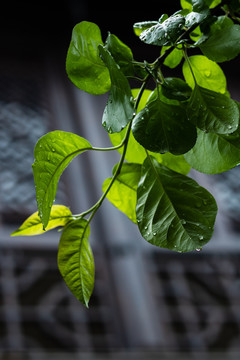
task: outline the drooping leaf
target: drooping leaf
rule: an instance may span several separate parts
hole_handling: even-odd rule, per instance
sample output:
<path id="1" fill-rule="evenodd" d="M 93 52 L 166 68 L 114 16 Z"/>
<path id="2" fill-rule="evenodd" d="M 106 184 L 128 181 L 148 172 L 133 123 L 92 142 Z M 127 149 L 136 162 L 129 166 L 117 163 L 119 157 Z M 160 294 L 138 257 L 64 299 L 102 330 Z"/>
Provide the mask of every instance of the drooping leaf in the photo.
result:
<path id="1" fill-rule="evenodd" d="M 66 64 L 66 71 L 71 81 L 80 89 L 92 94 L 97 95 L 105 93 L 109 90 L 111 85 L 109 71 L 99 56 L 98 45 L 103 44 L 99 27 L 94 23 L 83 21 L 75 26 L 73 30 L 72 37 L 67 55 Z"/>
<path id="2" fill-rule="evenodd" d="M 115 61 L 120 67 L 122 71 L 124 74 L 129 76 L 134 74 L 134 69 L 132 61 L 133 61 L 133 55 L 131 49 L 125 44 L 116 36 L 110 33 L 109 32 L 105 45 L 106 49 L 110 52 Z"/>
<path id="3" fill-rule="evenodd" d="M 235 58 L 240 52 L 240 25 L 233 25 L 223 29 L 219 31 L 214 32 L 208 39 L 199 46 L 204 55 L 208 57 L 211 60 L 218 62 L 223 62 L 228 61 Z"/>
<path id="4" fill-rule="evenodd" d="M 47 227 L 52 205 L 56 195 L 58 181 L 64 170 L 72 160 L 75 157 L 84 151 L 92 148 L 89 142 L 83 138 L 71 133 L 62 131 L 53 131 L 40 138 L 35 147 L 34 153 L 35 159 L 33 166 L 33 172 L 36 190 L 36 196 L 39 213 L 39 216 L 43 224 L 44 230 Z"/>
<path id="5" fill-rule="evenodd" d="M 192 93 L 189 103 L 188 110 L 188 114 L 189 120 L 193 123 L 200 129 L 206 132 L 211 132 L 219 134 L 229 134 L 233 132 L 237 129 L 239 120 L 239 112 L 238 107 L 234 101 L 226 96 L 222 94 L 204 88 L 196 85 Z"/>
<path id="6" fill-rule="evenodd" d="M 189 152 L 184 155 L 189 164 L 195 169 L 199 171 L 208 174 L 215 174 L 223 172 L 229 170 L 235 166 L 240 164 L 240 128 L 232 134 L 228 135 L 222 135 L 210 133 L 205 133 L 199 130 L 198 135 L 197 141 L 195 145 Z"/>
<path id="7" fill-rule="evenodd" d="M 109 70 L 112 84 L 110 89 L 108 101 L 103 114 L 102 123 L 106 131 L 110 133 L 119 132 L 130 122 L 133 116 L 133 102 L 131 90 L 128 82 L 126 78 L 121 71 L 118 66 L 115 62 L 109 51 L 102 46 L 99 46 L 100 53 Z"/>
<path id="8" fill-rule="evenodd" d="M 190 64 L 196 80 L 197 84 L 200 86 L 208 89 L 214 91 L 224 94 L 226 91 L 226 78 L 220 66 L 206 57 L 202 55 L 196 55 L 189 57 Z M 188 64 L 187 62 L 184 62 L 182 70 L 183 70 L 183 74 L 186 81 L 192 89 L 195 87 L 195 82 Z"/>
<path id="9" fill-rule="evenodd" d="M 191 251 L 200 248 L 208 242 L 212 235 L 217 209 L 216 202 L 210 193 L 205 189 L 200 186 L 192 179 L 180 174 L 176 173 L 161 165 L 154 159 L 149 160 L 149 158 L 143 163 L 141 177 L 137 192 L 137 202 L 136 211 L 138 226 L 141 233 L 144 238 L 153 245 L 181 252 Z"/>
<path id="10" fill-rule="evenodd" d="M 58 266 L 61 274 L 66 284 L 77 299 L 87 307 L 88 307 L 88 303 L 93 290 L 94 284 L 95 269 L 93 256 L 89 241 L 90 229 L 87 220 L 83 219 L 77 221 L 75 220 L 69 223 L 63 230 L 60 240 L 58 252 Z"/>
<path id="11" fill-rule="evenodd" d="M 60 226 L 65 226 L 71 219 L 71 211 L 66 206 L 60 205 L 53 205 L 51 211 L 49 219 L 48 225 L 45 230 L 43 230 L 43 226 L 40 218 L 37 211 L 34 213 L 26 219 L 22 225 L 15 231 L 10 235 L 13 236 L 29 236 L 42 234 L 49 230 L 53 229 Z"/>
<path id="12" fill-rule="evenodd" d="M 179 78 L 172 78 L 168 77 L 170 78 L 165 78 L 163 83 L 162 86 L 162 92 L 164 96 L 170 99 L 176 99 L 174 100 L 184 101 L 190 98 L 192 91 L 190 87 L 186 82 Z"/>
<path id="13" fill-rule="evenodd" d="M 148 44 L 160 46 L 173 45 L 179 37 L 183 32 L 183 28 L 185 23 L 185 19 L 184 16 L 179 14 L 171 16 L 162 23 L 158 23 L 140 33 L 139 39 Z"/>
<path id="14" fill-rule="evenodd" d="M 196 128 L 189 122 L 184 108 L 180 106 L 163 103 L 159 98 L 157 98 L 150 102 L 149 102 L 141 112 L 137 114 L 133 120 L 132 128 L 132 132 L 135 138 L 142 146 L 151 151 L 162 153 L 170 152 L 175 155 L 179 155 L 184 153 L 191 149 L 195 143 L 196 139 Z"/>
<path id="15" fill-rule="evenodd" d="M 117 177 L 110 190 L 107 195 L 108 200 L 121 211 L 127 216 L 128 216 L 130 220 L 136 223 L 136 213 L 135 208 L 136 210 L 137 194 L 137 188 L 140 177 L 141 171 L 141 164 L 131 163 L 124 163 L 120 173 Z M 103 192 L 105 192 L 112 179 L 113 178 L 107 178 L 104 182 L 102 188 Z M 113 175 L 116 169 L 116 165 L 113 170 Z"/>

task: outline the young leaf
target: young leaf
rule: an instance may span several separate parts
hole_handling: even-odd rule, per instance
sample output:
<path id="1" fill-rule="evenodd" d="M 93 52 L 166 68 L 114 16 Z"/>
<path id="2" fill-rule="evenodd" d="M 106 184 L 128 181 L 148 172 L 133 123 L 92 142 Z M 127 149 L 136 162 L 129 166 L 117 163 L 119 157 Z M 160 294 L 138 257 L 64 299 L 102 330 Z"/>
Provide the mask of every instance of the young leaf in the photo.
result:
<path id="1" fill-rule="evenodd" d="M 191 68 L 194 74 L 196 81 L 198 85 L 207 89 L 218 92 L 224 94 L 226 91 L 226 78 L 222 70 L 219 65 L 202 55 L 196 55 L 189 57 L 190 65 L 191 63 Z M 195 82 L 188 64 L 185 60 L 182 70 L 184 77 L 186 81 L 191 88 L 195 88 Z"/>
<path id="2" fill-rule="evenodd" d="M 183 175 L 176 173 L 161 165 L 154 159 L 147 158 L 142 167 L 142 171 L 137 193 L 137 203 L 136 212 L 139 229 L 142 235 L 147 241 L 156 246 L 182 252 L 190 251 L 201 248 L 209 241 L 212 235 L 217 209 L 216 202 L 210 193 L 205 189 L 200 186 L 193 180 Z"/>
<path id="3" fill-rule="evenodd" d="M 132 126 L 132 132 L 135 138 L 142 146 L 151 151 L 162 153 L 170 152 L 175 155 L 179 155 L 184 153 L 191 149 L 195 143 L 196 139 L 196 128 L 189 122 L 184 108 L 180 106 L 163 103 L 159 98 L 157 98 L 150 102 L 149 102 L 143 110 L 135 116 Z"/>
<path id="4" fill-rule="evenodd" d="M 148 44 L 160 46 L 173 45 L 181 34 L 183 33 L 183 28 L 185 23 L 185 19 L 182 15 L 176 14 L 178 15 L 173 15 L 171 16 L 162 23 L 159 23 L 145 30 L 140 34 L 139 39 Z"/>
<path id="5" fill-rule="evenodd" d="M 223 172 L 228 170 L 240 164 L 240 128 L 232 134 L 228 135 L 221 135 L 210 133 L 205 133 L 199 130 L 198 135 L 197 141 L 195 145 L 189 152 L 184 155 L 189 164 L 195 169 L 201 172 L 208 174 L 215 174 Z"/>
<path id="6" fill-rule="evenodd" d="M 53 229 L 60 226 L 65 226 L 71 219 L 72 212 L 66 207 L 62 205 L 53 205 L 51 211 L 49 219 L 48 225 L 44 231 L 43 226 L 40 218 L 37 211 L 34 213 L 26 219 L 19 229 L 18 229 L 11 234 L 11 236 L 24 236 L 37 235 L 42 234 L 49 230 Z"/>
<path id="7" fill-rule="evenodd" d="M 231 99 L 224 95 L 201 87 L 196 85 L 192 93 L 187 111 L 189 120 L 202 130 L 206 132 L 212 132 L 220 134 L 228 134 L 233 132 L 237 129 L 239 120 L 239 112 L 238 107 L 235 102 Z"/>
<path id="8" fill-rule="evenodd" d="M 126 78 L 121 71 L 108 50 L 102 46 L 99 46 L 100 53 L 104 61 L 109 69 L 110 74 L 112 83 L 107 104 L 105 108 L 102 120 L 102 124 L 106 131 L 110 133 L 119 132 L 130 122 L 133 116 L 133 111 L 132 95 L 130 87 L 128 82 Z"/>
<path id="9" fill-rule="evenodd" d="M 128 216 L 130 220 L 136 223 L 136 212 L 137 192 L 137 188 L 140 177 L 141 171 L 141 164 L 131 163 L 124 163 L 120 173 L 117 177 L 110 190 L 107 195 L 108 200 L 121 211 L 127 216 Z M 109 178 L 104 181 L 102 188 L 103 192 L 105 192 L 108 186 L 112 179 L 113 178 Z M 113 174 L 115 173 L 116 165 L 113 170 Z"/>
<path id="10" fill-rule="evenodd" d="M 98 45 L 103 44 L 99 27 L 94 23 L 83 21 L 75 26 L 73 30 L 72 37 L 67 55 L 66 64 L 66 71 L 71 81 L 80 89 L 92 94 L 97 95 L 105 93 L 110 89 L 111 84 L 108 70 L 104 63 L 99 56 Z"/>
<path id="11" fill-rule="evenodd" d="M 163 63 L 166 67 L 167 66 L 172 69 L 179 65 L 182 59 L 183 55 L 182 51 L 177 48 L 174 48 L 171 52 L 166 58 Z M 169 47 L 167 46 L 163 46 L 161 50 L 161 54 L 164 54 L 165 52 Z"/>
<path id="12" fill-rule="evenodd" d="M 211 60 L 218 62 L 223 62 L 228 61 L 236 57 L 240 52 L 240 25 L 232 25 L 232 26 L 225 28 L 220 31 L 215 32 L 203 43 L 199 46 L 203 54 Z"/>
<path id="13" fill-rule="evenodd" d="M 52 205 L 56 195 L 58 181 L 64 170 L 72 160 L 76 156 L 85 151 L 92 148 L 89 142 L 83 138 L 71 133 L 60 131 L 53 131 L 40 138 L 35 147 L 34 153 L 35 159 L 33 166 L 33 172 L 36 190 L 36 196 L 39 213 L 40 218 L 43 224 L 44 230 L 47 227 Z"/>
<path id="14" fill-rule="evenodd" d="M 87 220 L 83 219 L 75 220 L 69 223 L 63 230 L 60 240 L 58 252 L 58 266 L 61 274 L 68 287 L 77 299 L 87 307 L 88 307 L 88 303 L 93 290 L 94 284 L 95 269 L 93 256 L 89 241 L 90 229 Z"/>

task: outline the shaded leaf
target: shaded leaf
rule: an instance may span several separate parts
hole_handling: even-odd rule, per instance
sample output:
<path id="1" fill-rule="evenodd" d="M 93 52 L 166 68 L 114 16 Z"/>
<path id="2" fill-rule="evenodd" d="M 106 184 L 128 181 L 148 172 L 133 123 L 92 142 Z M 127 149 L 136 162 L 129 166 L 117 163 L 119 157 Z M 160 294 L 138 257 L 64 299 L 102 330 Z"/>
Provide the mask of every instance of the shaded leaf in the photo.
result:
<path id="1" fill-rule="evenodd" d="M 39 213 L 40 218 L 43 224 L 44 229 L 47 227 L 52 205 L 56 194 L 58 181 L 64 170 L 72 160 L 75 157 L 84 151 L 92 148 L 89 142 L 83 138 L 71 133 L 62 131 L 53 131 L 40 138 L 35 147 L 34 153 L 35 159 L 33 166 L 33 172 L 36 190 L 36 196 Z"/>
<path id="2" fill-rule="evenodd" d="M 137 194 L 137 188 L 140 177 L 141 171 L 141 164 L 126 163 L 122 165 L 121 173 L 117 177 L 110 190 L 107 195 L 107 197 L 110 202 L 127 216 L 128 216 L 130 220 L 136 223 L 136 213 L 135 208 L 136 210 Z M 113 178 L 109 178 L 104 181 L 102 189 L 104 193 Z M 115 165 L 113 172 L 113 175 L 115 171 L 116 167 Z"/>
<path id="3" fill-rule="evenodd" d="M 228 61 L 235 58 L 240 52 L 240 25 L 233 25 L 223 29 L 219 31 L 214 32 L 206 41 L 199 46 L 204 55 L 208 57 L 211 60 L 218 62 L 223 62 Z"/>
<path id="4" fill-rule="evenodd" d="M 226 134 L 234 132 L 237 129 L 239 120 L 239 112 L 238 107 L 235 102 L 231 99 L 224 95 L 201 87 L 196 85 L 192 93 L 189 103 L 188 109 L 187 109 L 189 120 L 202 130 L 206 132 L 212 132 L 220 134 Z"/>
<path id="5" fill-rule="evenodd" d="M 24 236 L 37 235 L 42 234 L 49 230 L 53 229 L 60 226 L 65 226 L 71 219 L 71 211 L 66 207 L 62 205 L 53 205 L 51 211 L 49 219 L 48 225 L 44 231 L 43 226 L 40 218 L 37 211 L 34 213 L 26 219 L 22 225 L 15 231 L 10 235 L 12 236 Z"/>
<path id="6" fill-rule="evenodd" d="M 95 270 L 93 254 L 88 240 L 90 233 L 90 229 L 87 220 L 83 219 L 70 222 L 63 230 L 60 240 L 58 252 L 58 266 L 61 274 L 68 287 L 76 298 L 88 308 L 88 303 L 93 290 Z"/>
<path id="7" fill-rule="evenodd" d="M 115 62 L 109 51 L 102 46 L 99 47 L 101 55 L 109 70 L 112 84 L 110 89 L 108 101 L 103 114 L 102 123 L 105 130 L 110 133 L 119 132 L 132 120 L 133 114 L 133 100 L 131 90 L 128 82 L 126 78 L 123 74 L 118 66 Z"/>
<path id="8" fill-rule="evenodd" d="M 193 180 L 183 175 L 176 173 L 161 165 L 154 159 L 149 160 L 149 158 L 143 163 L 141 177 L 137 192 L 137 203 L 136 212 L 139 230 L 144 238 L 153 245 L 181 252 L 191 251 L 200 248 L 208 242 L 212 235 L 217 209 L 216 202 L 210 193 L 205 189 L 200 186 Z"/>
<path id="9" fill-rule="evenodd" d="M 191 149 L 195 143 L 196 139 L 196 128 L 189 122 L 185 111 L 183 107 L 162 102 L 159 98 L 157 98 L 147 104 L 143 110 L 134 117 L 132 127 L 132 132 L 135 138 L 142 146 L 151 151 L 162 153 L 170 152 L 175 155 L 179 155 L 184 153 Z"/>
<path id="10" fill-rule="evenodd" d="M 189 164 L 195 169 L 201 172 L 208 174 L 215 174 L 223 172 L 228 170 L 240 164 L 240 128 L 232 134 L 228 135 L 221 135 L 210 133 L 205 133 L 199 130 L 198 135 L 197 141 L 195 145 L 189 152 L 184 155 Z"/>
<path id="11" fill-rule="evenodd" d="M 188 99 L 191 96 L 192 90 L 188 84 L 186 82 L 179 78 L 165 78 L 163 83 L 162 86 L 162 91 L 163 95 L 170 99 L 176 99 L 174 100 L 184 101 Z"/>
<path id="12" fill-rule="evenodd" d="M 94 23 L 83 21 L 75 26 L 72 33 L 72 37 L 67 55 L 66 64 L 66 69 L 68 76 L 73 83 L 80 89 L 92 94 L 97 95 L 105 93 L 109 90 L 111 85 L 109 71 L 99 56 L 98 45 L 103 44 L 99 27 Z"/>

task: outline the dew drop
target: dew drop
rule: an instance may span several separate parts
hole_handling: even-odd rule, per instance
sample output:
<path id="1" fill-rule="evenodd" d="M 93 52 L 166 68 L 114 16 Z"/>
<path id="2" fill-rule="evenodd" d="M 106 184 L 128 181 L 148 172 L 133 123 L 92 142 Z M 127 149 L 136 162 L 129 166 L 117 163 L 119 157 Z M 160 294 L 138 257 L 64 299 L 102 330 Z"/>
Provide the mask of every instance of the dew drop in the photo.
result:
<path id="1" fill-rule="evenodd" d="M 156 236 L 157 233 L 155 232 L 154 231 L 153 236 Z"/>
<path id="2" fill-rule="evenodd" d="M 52 148 L 52 152 L 55 152 L 55 148 Z"/>
<path id="3" fill-rule="evenodd" d="M 201 235 L 199 237 L 200 242 L 201 241 L 205 238 Z"/>
<path id="4" fill-rule="evenodd" d="M 148 228 L 148 226 L 145 226 L 144 229 L 147 230 Z"/>
<path id="5" fill-rule="evenodd" d="M 206 77 L 210 77 L 211 73 L 211 71 L 210 70 L 206 70 L 205 69 L 204 74 Z"/>
<path id="6" fill-rule="evenodd" d="M 186 224 L 186 220 L 185 219 L 181 219 L 181 222 L 183 225 Z"/>

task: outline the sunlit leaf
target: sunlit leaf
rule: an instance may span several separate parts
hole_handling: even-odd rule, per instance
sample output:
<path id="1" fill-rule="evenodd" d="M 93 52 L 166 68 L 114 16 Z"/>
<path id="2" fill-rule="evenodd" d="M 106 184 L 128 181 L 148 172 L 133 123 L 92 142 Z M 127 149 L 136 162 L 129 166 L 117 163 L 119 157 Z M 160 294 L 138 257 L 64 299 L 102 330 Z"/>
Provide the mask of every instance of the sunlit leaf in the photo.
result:
<path id="1" fill-rule="evenodd" d="M 35 161 L 33 165 L 33 169 L 36 191 L 36 196 L 39 213 L 40 218 L 43 224 L 44 229 L 47 227 L 52 205 L 56 194 L 58 181 L 64 170 L 73 159 L 75 157 L 84 151 L 92 148 L 89 142 L 85 139 L 69 132 L 59 131 L 53 131 L 40 138 L 35 147 L 34 153 Z"/>
<path id="2" fill-rule="evenodd" d="M 226 91 L 226 78 L 220 66 L 206 57 L 202 55 L 196 55 L 189 57 L 190 64 L 196 80 L 197 84 L 202 87 L 224 94 Z M 183 70 L 183 74 L 186 81 L 192 89 L 195 87 L 195 82 L 188 64 L 187 62 L 184 62 L 182 70 Z"/>
<path id="3" fill-rule="evenodd" d="M 43 225 L 37 211 L 34 213 L 26 219 L 22 225 L 15 231 L 10 235 L 12 236 L 24 236 L 37 235 L 42 234 L 49 230 L 53 229 L 60 226 L 65 226 L 71 219 L 71 211 L 66 207 L 62 205 L 53 205 L 51 211 L 49 219 L 48 225 L 44 231 L 43 229 Z"/>
<path id="4" fill-rule="evenodd" d="M 117 177 L 115 181 L 107 195 L 108 200 L 121 211 L 127 216 L 128 216 L 130 220 L 136 223 L 136 212 L 137 192 L 136 194 L 138 183 L 140 178 L 141 170 L 141 165 L 139 164 L 127 163 L 122 166 L 121 173 Z M 104 193 L 113 178 L 109 178 L 104 181 L 102 189 Z M 116 167 L 115 167 L 112 174 L 114 174 Z"/>
<path id="5" fill-rule="evenodd" d="M 93 290 L 94 284 L 95 269 L 93 256 L 89 241 L 90 230 L 87 219 L 82 219 L 70 222 L 64 229 L 61 236 L 58 253 L 58 266 L 61 274 L 68 287 L 77 299 L 87 307 L 88 307 L 88 303 Z"/>
<path id="6" fill-rule="evenodd" d="M 217 210 L 216 202 L 210 193 L 205 189 L 200 186 L 192 179 L 183 175 L 176 173 L 161 165 L 154 159 L 147 158 L 143 164 L 141 176 L 137 192 L 137 204 L 136 211 L 138 226 L 141 233 L 144 238 L 153 245 L 181 252 L 192 251 L 203 247 L 211 238 Z"/>

